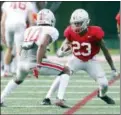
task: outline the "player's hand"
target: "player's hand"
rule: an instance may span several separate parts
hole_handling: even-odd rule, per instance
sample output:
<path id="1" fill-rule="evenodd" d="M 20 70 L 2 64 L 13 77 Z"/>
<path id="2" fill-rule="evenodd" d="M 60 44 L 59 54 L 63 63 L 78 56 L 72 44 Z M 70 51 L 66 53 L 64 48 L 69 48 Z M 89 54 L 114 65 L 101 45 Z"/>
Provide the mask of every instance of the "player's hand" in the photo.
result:
<path id="1" fill-rule="evenodd" d="M 39 75 L 39 73 L 38 68 L 36 67 L 32 69 L 33 73 L 33 77 L 34 75 L 37 79 Z"/>
<path id="2" fill-rule="evenodd" d="M 60 48 L 56 53 L 57 56 L 60 57 L 64 57 L 64 53 L 63 50 L 62 52 Z"/>
<path id="3" fill-rule="evenodd" d="M 114 78 L 118 76 L 119 74 L 116 70 L 112 70 L 111 74 L 111 78 Z"/>
<path id="4" fill-rule="evenodd" d="M 70 47 L 66 47 L 66 48 L 63 49 L 63 48 L 58 49 L 57 53 L 55 54 L 59 57 L 62 57 L 70 55 L 72 52 L 71 48 Z"/>

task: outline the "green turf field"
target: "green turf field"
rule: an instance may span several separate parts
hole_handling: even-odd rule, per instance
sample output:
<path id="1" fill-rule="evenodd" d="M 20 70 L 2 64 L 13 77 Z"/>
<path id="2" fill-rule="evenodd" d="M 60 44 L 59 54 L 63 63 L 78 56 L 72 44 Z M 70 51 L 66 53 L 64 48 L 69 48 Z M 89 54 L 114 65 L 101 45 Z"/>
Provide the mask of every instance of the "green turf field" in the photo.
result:
<path id="1" fill-rule="evenodd" d="M 39 79 L 35 79 L 34 77 L 28 78 L 26 79 L 24 83 L 9 96 L 7 97 L 6 102 L 7 107 L 2 107 L 1 112 L 3 114 L 55 114 L 62 114 L 68 110 L 69 109 L 64 109 L 54 106 L 56 105 L 48 106 L 44 106 L 40 104 L 47 92 L 54 78 L 55 77 L 49 76 L 51 77 L 45 76 L 39 76 Z M 82 71 L 80 71 L 72 76 L 70 80 L 65 97 L 67 105 L 73 106 L 79 101 L 92 92 L 97 88 L 98 84 L 90 78 L 89 78 L 88 74 Z M 96 97 L 95 97 L 80 109 L 73 114 L 119 114 L 120 112 L 120 82 L 118 79 L 113 85 L 109 87 L 109 90 L 108 95 L 110 95 L 116 101 L 116 105 L 108 105 Z M 103 62 L 102 65 L 105 70 L 108 79 L 110 79 L 110 68 L 107 63 Z M 1 88 L 3 89 L 7 83 L 11 78 L 2 78 L 1 81 Z M 120 66 L 120 63 L 119 62 L 115 62 L 115 64 L 118 70 L 119 70 Z M 52 100 L 53 104 L 57 95 L 53 95 Z"/>

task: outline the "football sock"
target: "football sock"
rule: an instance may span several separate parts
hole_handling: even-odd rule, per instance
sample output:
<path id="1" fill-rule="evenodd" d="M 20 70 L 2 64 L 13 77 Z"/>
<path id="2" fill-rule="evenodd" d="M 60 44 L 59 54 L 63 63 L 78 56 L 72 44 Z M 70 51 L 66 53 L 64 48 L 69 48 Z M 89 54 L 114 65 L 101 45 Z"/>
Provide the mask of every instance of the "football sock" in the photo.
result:
<path id="1" fill-rule="evenodd" d="M 58 89 L 60 81 L 60 76 L 57 76 L 52 85 L 51 86 L 51 87 L 48 92 L 46 96 L 46 98 L 51 98 L 52 93 L 53 93 Z"/>
<path id="2" fill-rule="evenodd" d="M 104 87 L 100 87 L 99 90 L 99 96 L 101 97 L 105 96 L 108 89 L 108 87 L 106 86 Z"/>
<path id="3" fill-rule="evenodd" d="M 99 77 L 97 80 L 97 81 L 99 85 L 99 96 L 101 97 L 105 96 L 108 89 L 108 81 L 106 77 Z"/>
<path id="4" fill-rule="evenodd" d="M 18 84 L 15 83 L 14 80 L 13 80 L 9 81 L 9 82 L 3 91 L 1 95 L 1 103 L 3 103 L 5 99 L 5 97 L 9 95 L 13 90 L 17 88 Z"/>
<path id="5" fill-rule="evenodd" d="M 66 74 L 62 74 L 60 77 L 60 82 L 57 96 L 59 99 L 64 99 L 64 95 L 66 90 L 67 85 L 68 87 L 69 78 L 70 76 Z"/>

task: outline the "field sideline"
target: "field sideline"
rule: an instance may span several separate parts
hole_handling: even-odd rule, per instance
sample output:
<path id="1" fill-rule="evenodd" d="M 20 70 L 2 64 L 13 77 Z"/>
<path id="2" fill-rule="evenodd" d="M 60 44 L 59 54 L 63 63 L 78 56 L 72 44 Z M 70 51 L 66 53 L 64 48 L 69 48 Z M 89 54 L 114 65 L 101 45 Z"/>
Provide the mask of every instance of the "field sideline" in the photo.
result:
<path id="1" fill-rule="evenodd" d="M 62 109 L 54 105 L 50 106 L 45 106 L 41 105 L 41 102 L 45 96 L 54 78 L 53 76 L 47 77 L 49 76 L 39 76 L 39 79 L 35 79 L 34 77 L 27 78 L 24 83 L 9 96 L 7 97 L 6 102 L 7 107 L 1 108 L 1 114 L 63 114 L 69 110 L 67 109 Z M 65 101 L 68 105 L 73 106 L 81 100 L 82 100 L 88 95 L 97 89 L 98 85 L 97 83 L 88 76 L 88 74 L 82 71 L 79 71 L 71 77 L 68 88 L 67 89 L 65 97 Z M 79 109 L 72 114 L 76 114 L 120 114 L 120 80 L 118 80 L 111 86 L 109 86 L 109 88 L 108 95 L 109 95 L 116 101 L 116 105 L 111 106 L 106 104 L 102 101 L 96 97 L 92 98 L 92 100 L 88 102 L 80 109 Z M 108 80 L 110 80 L 110 73 L 111 71 L 109 66 L 105 61 L 101 61 L 101 65 L 102 65 L 106 73 Z M 1 78 L 1 90 L 3 90 L 3 89 L 11 78 Z M 120 64 L 118 59 L 116 62 L 115 60 L 115 64 L 119 72 L 120 70 Z M 56 97 L 55 93 L 52 98 L 52 102 L 54 103 Z"/>

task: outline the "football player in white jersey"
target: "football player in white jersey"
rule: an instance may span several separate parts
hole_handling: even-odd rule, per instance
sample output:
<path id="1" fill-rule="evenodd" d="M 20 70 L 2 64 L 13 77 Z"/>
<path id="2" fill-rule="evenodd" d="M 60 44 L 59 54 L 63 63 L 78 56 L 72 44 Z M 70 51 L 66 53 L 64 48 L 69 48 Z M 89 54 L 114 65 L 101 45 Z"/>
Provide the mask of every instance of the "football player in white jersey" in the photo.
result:
<path id="1" fill-rule="evenodd" d="M 68 84 L 71 71 L 70 72 L 69 68 L 63 65 L 56 62 L 49 61 L 47 58 L 44 58 L 46 54 L 47 48 L 49 45 L 57 40 L 59 36 L 59 34 L 58 30 L 54 27 L 56 19 L 55 18 L 54 14 L 48 9 L 43 9 L 42 11 L 41 9 L 37 16 L 37 26 L 32 26 L 27 29 L 26 30 L 24 36 L 24 41 L 22 44 L 20 55 L 20 60 L 18 65 L 16 78 L 11 80 L 7 85 L 3 91 L 1 95 L 1 106 L 5 105 L 3 104 L 6 96 L 7 96 L 22 83 L 28 74 L 28 73 L 33 71 L 35 76 L 38 77 L 39 71 L 41 76 L 42 74 L 51 75 L 57 75 L 56 80 L 55 78 L 56 83 L 53 87 L 58 86 L 58 91 L 57 96 L 58 98 L 56 102 L 55 103 L 56 105 L 61 107 L 63 108 L 67 108 L 68 106 L 64 104 L 64 101 L 63 101 L 66 88 Z M 49 98 L 49 93 L 48 96 Z M 50 93 L 51 95 L 51 92 Z M 51 105 L 51 102 L 50 103 Z"/>
<path id="2" fill-rule="evenodd" d="M 5 60 L 4 58 L 5 62 L 4 61 L 5 65 L 5 72 L 3 76 L 5 75 L 7 76 L 9 74 L 11 57 L 12 57 L 12 50 L 15 42 L 16 52 L 18 57 L 18 51 L 19 53 L 21 43 L 23 42 L 23 38 L 24 32 L 26 28 L 26 21 L 28 20 L 30 25 L 33 25 L 34 23 L 32 15 L 33 11 L 33 6 L 31 2 L 4 2 L 2 5 L 1 9 L 2 9 L 1 27 L 1 33 L 2 41 L 3 41 L 5 45 L 6 43 L 7 49 L 5 55 Z"/>

